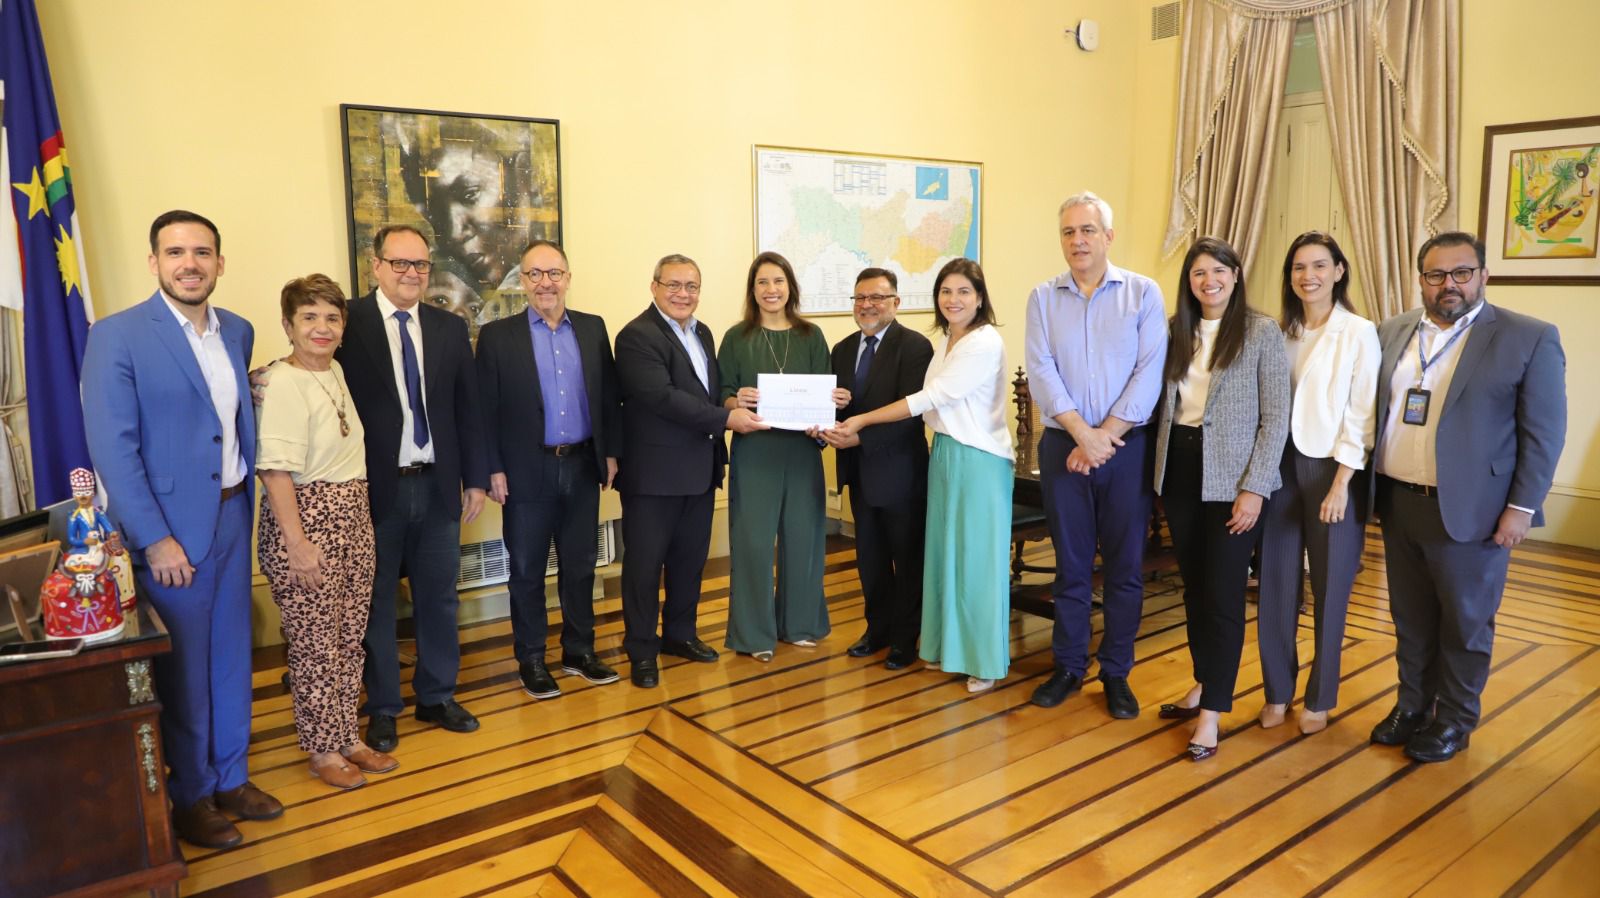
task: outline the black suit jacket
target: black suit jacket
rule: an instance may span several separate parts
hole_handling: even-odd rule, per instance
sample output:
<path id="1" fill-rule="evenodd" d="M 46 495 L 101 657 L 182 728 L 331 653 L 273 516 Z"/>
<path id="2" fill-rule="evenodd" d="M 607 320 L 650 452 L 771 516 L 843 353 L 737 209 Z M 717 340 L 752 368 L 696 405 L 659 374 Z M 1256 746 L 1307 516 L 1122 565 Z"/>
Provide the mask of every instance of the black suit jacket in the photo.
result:
<path id="1" fill-rule="evenodd" d="M 616 340 L 616 363 L 623 405 L 624 457 L 620 460 L 617 488 L 627 494 L 677 496 L 699 495 L 721 484 L 728 455 L 723 435 L 729 413 L 716 399 L 720 392 L 717 357 L 711 332 L 705 324 L 697 322 L 697 334 L 706 356 L 709 389 L 700 382 L 687 352 L 653 303 L 620 331 Z"/>
<path id="2" fill-rule="evenodd" d="M 412 309 L 421 333 L 425 405 L 434 453 L 435 478 L 442 507 L 457 517 L 461 515 L 461 487 L 487 489 L 487 473 L 478 404 L 479 400 L 473 355 L 466 325 L 461 318 L 422 302 Z M 347 331 L 335 356 L 342 366 L 352 398 L 364 428 L 371 512 L 375 521 L 382 521 L 392 507 L 397 484 L 404 398 L 397 385 L 389 345 L 374 291 L 349 303 Z"/>
<path id="3" fill-rule="evenodd" d="M 537 498 L 542 492 L 544 466 L 555 458 L 544 451 L 545 412 L 530 328 L 530 312 L 486 324 L 480 331 L 477 347 L 477 378 L 480 393 L 488 471 L 506 474 L 509 501 Z M 615 362 L 605 322 L 598 316 L 570 309 L 566 310 L 578 344 L 593 441 L 593 451 L 600 484 L 605 482 L 605 458 L 621 456 L 621 411 Z"/>
<path id="4" fill-rule="evenodd" d="M 865 428 L 860 434 L 861 447 L 838 450 L 836 468 L 840 487 L 848 487 L 873 508 L 901 504 L 922 497 L 926 491 L 928 452 L 923 421 L 919 415 L 902 421 Z M 854 384 L 856 361 L 862 335 L 859 330 L 836 345 L 832 351 L 832 368 L 841 386 L 851 390 L 851 402 L 838 414 L 840 420 L 885 406 L 922 389 L 926 371 L 934 353 L 929 339 L 894 321 L 882 332 L 865 385 Z M 859 476 L 864 466 L 871 474 L 866 478 Z"/>

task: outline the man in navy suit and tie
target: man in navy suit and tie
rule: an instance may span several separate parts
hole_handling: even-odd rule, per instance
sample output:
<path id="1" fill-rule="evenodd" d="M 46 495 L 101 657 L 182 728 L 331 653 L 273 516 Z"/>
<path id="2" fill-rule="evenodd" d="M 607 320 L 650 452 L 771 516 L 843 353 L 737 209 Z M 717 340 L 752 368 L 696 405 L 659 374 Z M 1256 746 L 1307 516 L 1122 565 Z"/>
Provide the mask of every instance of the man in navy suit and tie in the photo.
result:
<path id="1" fill-rule="evenodd" d="M 1484 244 L 1470 233 L 1447 232 L 1427 240 L 1417 255 L 1423 307 L 1389 318 L 1379 328 L 1382 357 L 1378 385 L 1375 506 L 1383 528 L 1391 615 L 1395 622 L 1399 687 L 1396 707 L 1371 733 L 1373 743 L 1404 746 L 1407 756 L 1424 763 L 1448 760 L 1465 747 L 1482 714 L 1480 697 L 1489 675 L 1495 618 L 1506 582 L 1510 552 L 1543 517 L 1542 509 L 1564 442 L 1566 421 L 1565 360 L 1556 326 L 1486 303 L 1487 270 Z"/>
<path id="2" fill-rule="evenodd" d="M 547 240 L 533 240 L 521 255 L 519 278 L 530 303 L 526 313 L 490 323 L 479 334 L 477 361 L 492 499 L 503 505 L 504 541 L 512 563 L 509 589 L 514 649 L 524 690 L 536 699 L 556 698 L 561 692 L 544 661 L 548 625 L 544 584 L 548 553 L 553 537 L 558 560 L 558 592 L 562 611 L 561 660 L 563 671 L 598 685 L 615 682 L 619 676 L 595 654 L 593 602 L 600 489 L 612 487 L 621 450 L 621 423 L 616 368 L 605 323 L 599 316 L 567 308 L 566 295 L 574 276 L 562 247 Z"/>
<path id="3" fill-rule="evenodd" d="M 857 436 L 843 437 L 830 430 L 816 432 L 837 450 L 836 468 L 841 488 L 848 487 L 854 523 L 858 570 L 865 600 L 866 631 L 846 652 L 853 657 L 865 657 L 889 647 L 885 665 L 890 671 L 905 668 L 915 661 L 921 621 L 924 531 L 926 508 L 928 450 L 922 418 L 915 416 L 898 422 L 866 428 Z M 853 316 L 860 329 L 832 348 L 832 367 L 840 385 L 850 390 L 850 403 L 838 412 L 840 420 L 888 405 L 920 390 L 933 353 L 929 339 L 895 322 L 900 303 L 896 275 L 887 269 L 867 268 L 858 275 L 853 297 Z"/>
<path id="4" fill-rule="evenodd" d="M 375 234 L 372 270 L 377 286 L 370 294 L 350 302 L 344 341 L 336 352 L 365 432 L 366 458 L 377 554 L 372 606 L 365 639 L 366 744 L 379 751 L 391 751 L 398 743 L 396 718 L 403 709 L 396 638 L 396 594 L 402 566 L 409 580 L 417 651 L 413 677 L 416 720 L 463 733 L 478 729 L 478 720 L 454 699 L 460 657 L 457 621 L 461 523 L 473 521 L 483 508 L 488 482 L 474 361 L 466 323 L 455 315 L 422 302 L 432 265 L 429 244 L 420 232 L 408 226 L 388 226 Z"/>
<path id="5" fill-rule="evenodd" d="M 695 623 L 703 569 L 709 549 L 715 492 L 722 482 L 727 458 L 724 429 L 744 433 L 767 428 L 749 409 L 727 409 L 720 404 L 717 358 L 710 329 L 694 317 L 701 291 L 700 268 L 691 258 L 674 254 L 659 260 L 650 281 L 653 304 L 620 331 L 616 341 L 616 361 L 624 406 L 624 450 L 617 482 L 623 505 L 624 558 L 621 578 L 626 650 L 632 664 L 632 684 L 645 689 L 659 685 L 658 652 L 702 662 L 714 662 L 719 654 L 696 635 Z M 666 598 L 664 609 L 658 595 L 664 575 Z"/>
<path id="6" fill-rule="evenodd" d="M 176 209 L 159 216 L 151 226 L 149 267 L 160 287 L 147 301 L 101 320 L 89 331 L 81 385 L 89 450 L 126 544 L 132 550 L 138 586 L 167 625 L 174 650 L 155 664 L 175 829 L 184 840 L 204 848 L 227 848 L 242 842 L 242 834 L 222 812 L 253 821 L 279 817 L 283 806 L 246 780 L 251 707 L 251 520 L 256 436 L 246 377 L 254 330 L 245 319 L 208 303 L 224 267 L 217 226 L 196 213 Z"/>

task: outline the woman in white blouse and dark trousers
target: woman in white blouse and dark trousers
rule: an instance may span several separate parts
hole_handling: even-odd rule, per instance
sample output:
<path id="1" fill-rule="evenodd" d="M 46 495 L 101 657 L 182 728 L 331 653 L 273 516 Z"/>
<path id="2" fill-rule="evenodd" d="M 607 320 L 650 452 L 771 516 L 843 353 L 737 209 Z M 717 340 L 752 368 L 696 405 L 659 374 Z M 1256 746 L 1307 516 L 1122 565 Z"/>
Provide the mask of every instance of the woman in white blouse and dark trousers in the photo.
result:
<path id="1" fill-rule="evenodd" d="M 1279 485 L 1279 467 L 1288 425 L 1289 379 L 1282 334 L 1275 321 L 1248 308 L 1240 260 L 1229 244 L 1214 238 L 1201 238 L 1186 255 L 1172 326 L 1156 437 L 1154 485 L 1163 502 L 1183 582 L 1189 644 L 1196 684 L 1180 703 L 1161 706 L 1160 718 L 1197 720 L 1187 750 L 1188 759 L 1199 762 L 1217 753 L 1219 716 L 1231 709 L 1245 630 L 1245 590 L 1256 525 L 1265 501 Z"/>
<path id="2" fill-rule="evenodd" d="M 865 427 L 920 415 L 935 434 L 930 461 L 925 548 L 923 618 L 919 654 L 923 660 L 946 671 L 968 674 L 967 690 L 981 692 L 1006 675 L 1009 665 L 1009 545 L 1015 455 L 1007 416 L 1008 386 L 1004 351 L 982 270 L 975 262 L 962 258 L 945 264 L 934 281 L 935 321 L 946 337 L 927 369 L 922 390 L 894 403 L 842 421 L 836 428 L 850 435 Z"/>
<path id="3" fill-rule="evenodd" d="M 1303 587 L 1303 557 L 1308 555 L 1314 607 L 1315 648 L 1298 725 L 1304 734 L 1325 729 L 1329 710 L 1336 706 L 1347 605 L 1364 543 L 1365 485 L 1351 483 L 1364 469 L 1374 442 L 1376 393 L 1381 351 L 1375 324 L 1355 314 L 1347 295 L 1350 275 L 1346 259 L 1332 236 L 1312 230 L 1294 239 L 1283 263 L 1281 324 L 1291 365 L 1292 398 L 1290 436 L 1281 461 L 1282 488 L 1267 503 L 1260 581 L 1259 646 L 1266 702 L 1259 717 L 1264 728 L 1280 725 L 1294 696 L 1298 667 L 1298 613 Z"/>

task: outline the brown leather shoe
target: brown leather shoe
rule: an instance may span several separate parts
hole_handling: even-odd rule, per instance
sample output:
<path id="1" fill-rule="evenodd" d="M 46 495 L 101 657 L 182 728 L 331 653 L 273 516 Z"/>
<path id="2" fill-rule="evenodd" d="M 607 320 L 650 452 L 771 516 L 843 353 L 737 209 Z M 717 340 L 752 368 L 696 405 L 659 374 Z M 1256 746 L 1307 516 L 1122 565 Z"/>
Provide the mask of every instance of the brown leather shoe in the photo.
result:
<path id="1" fill-rule="evenodd" d="M 341 750 L 341 754 L 350 762 L 366 773 L 384 773 L 392 771 L 399 766 L 399 762 L 391 755 L 377 751 L 358 742 L 355 746 Z"/>
<path id="2" fill-rule="evenodd" d="M 279 801 L 261 790 L 251 782 L 247 781 L 235 789 L 217 792 L 214 796 L 216 806 L 223 811 L 246 820 L 263 821 L 276 819 L 282 815 L 284 808 Z"/>
<path id="3" fill-rule="evenodd" d="M 202 848 L 223 849 L 234 847 L 242 842 L 242 834 L 218 809 L 213 798 L 207 796 L 188 808 L 174 809 L 173 822 L 178 836 L 185 841 Z"/>
<path id="4" fill-rule="evenodd" d="M 310 772 L 326 784 L 341 789 L 352 789 L 365 785 L 366 781 L 360 770 L 355 766 L 349 763 L 338 753 L 326 753 L 313 756 L 310 765 Z"/>

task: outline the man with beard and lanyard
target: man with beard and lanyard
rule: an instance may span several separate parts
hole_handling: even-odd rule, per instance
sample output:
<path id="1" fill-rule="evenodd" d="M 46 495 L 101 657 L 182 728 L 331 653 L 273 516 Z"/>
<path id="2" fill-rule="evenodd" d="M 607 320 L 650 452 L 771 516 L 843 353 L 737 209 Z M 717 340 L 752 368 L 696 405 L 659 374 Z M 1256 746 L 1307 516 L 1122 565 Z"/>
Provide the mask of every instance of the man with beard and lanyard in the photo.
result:
<path id="1" fill-rule="evenodd" d="M 1390 607 L 1396 629 L 1399 689 L 1396 707 L 1370 733 L 1373 743 L 1404 746 L 1406 755 L 1424 763 L 1448 760 L 1465 747 L 1481 716 L 1480 697 L 1489 675 L 1495 618 L 1507 578 L 1510 550 L 1525 539 L 1529 527 L 1544 524 L 1542 509 L 1564 441 L 1566 421 L 1565 358 L 1556 326 L 1485 302 L 1488 273 L 1483 242 L 1470 233 L 1447 232 L 1427 240 L 1418 253 L 1422 307 L 1392 317 L 1378 327 L 1382 351 L 1377 412 L 1375 508 L 1383 529 Z"/>
<path id="2" fill-rule="evenodd" d="M 200 847 L 218 849 L 240 844 L 243 836 L 222 812 L 253 821 L 280 817 L 283 806 L 246 780 L 251 717 L 251 519 L 256 435 L 246 378 L 254 331 L 247 320 L 208 303 L 224 265 L 217 226 L 196 213 L 176 209 L 159 216 L 151 226 L 149 267 L 160 289 L 145 302 L 106 318 L 90 328 L 81 385 L 89 450 L 128 548 L 133 551 L 138 587 L 161 616 L 171 636 L 172 653 L 157 660 L 155 671 L 175 828 L 182 839 Z"/>

